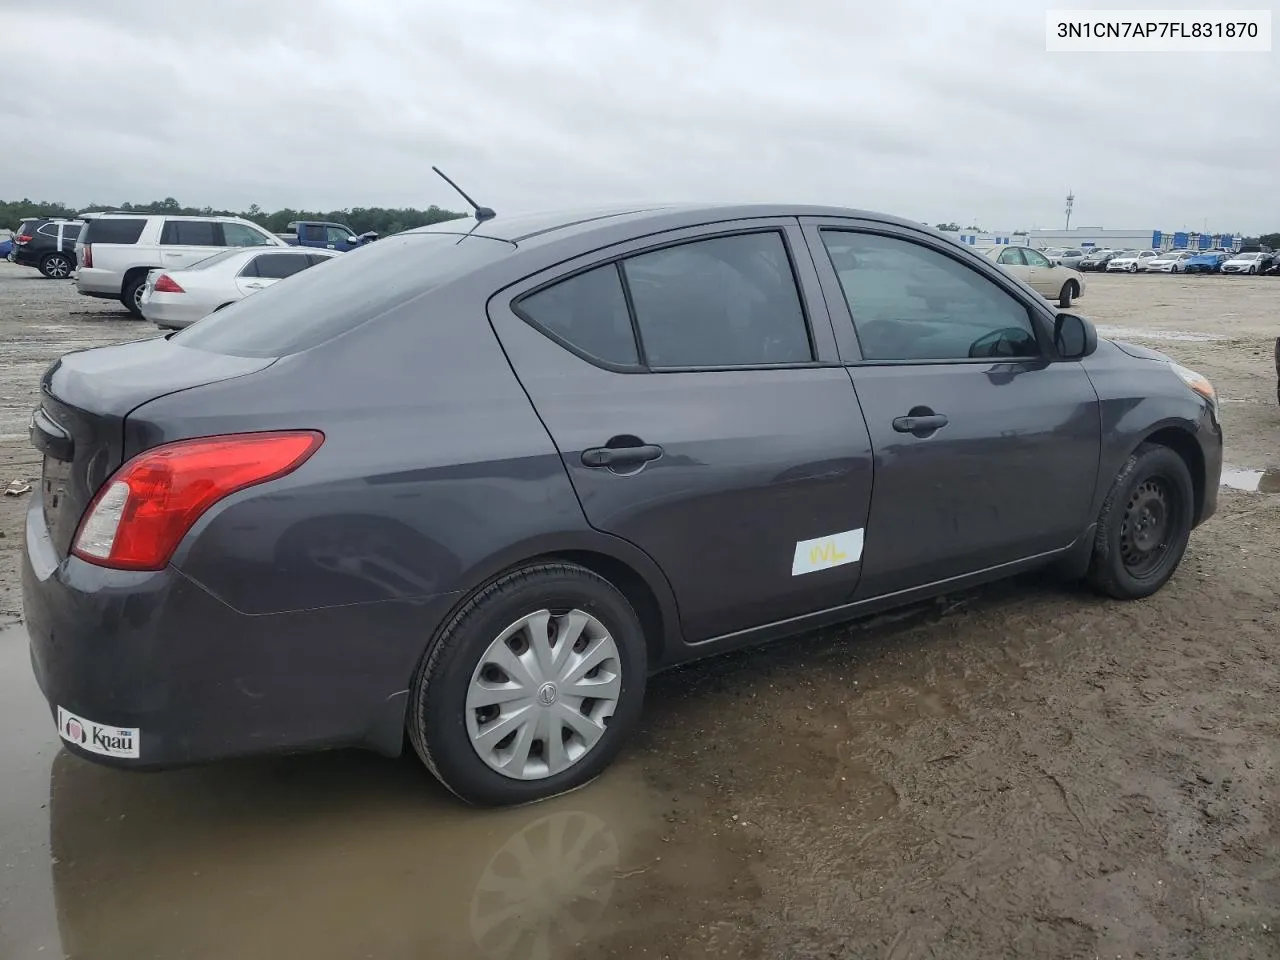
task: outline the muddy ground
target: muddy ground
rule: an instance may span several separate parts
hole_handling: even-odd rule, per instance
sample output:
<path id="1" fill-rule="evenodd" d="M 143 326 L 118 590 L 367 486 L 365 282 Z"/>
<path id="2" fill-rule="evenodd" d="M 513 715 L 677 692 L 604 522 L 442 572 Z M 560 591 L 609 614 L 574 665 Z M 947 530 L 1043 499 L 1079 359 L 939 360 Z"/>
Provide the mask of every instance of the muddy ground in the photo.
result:
<path id="1" fill-rule="evenodd" d="M 720 659 L 654 678 L 642 733 L 603 779 L 577 793 L 524 809 L 480 812 L 458 807 L 413 763 L 347 754 L 235 763 L 153 775 L 119 774 L 63 755 L 27 664 L 15 575 L 24 497 L 0 497 L 0 718 L 0 958 L 405 958 L 698 957 L 793 958 L 1280 958 L 1280 657 L 1280 426 L 1271 346 L 1280 331 L 1280 279 L 1092 276 L 1080 311 L 1211 376 L 1221 393 L 1232 481 L 1257 491 L 1223 489 L 1218 515 L 1195 533 L 1180 573 L 1156 598 L 1126 605 L 1031 577 L 859 625 Z M 24 435 L 40 371 L 64 350 L 154 333 L 116 308 L 77 297 L 70 286 L 0 263 L 0 476 L 34 478 L 39 468 Z"/>

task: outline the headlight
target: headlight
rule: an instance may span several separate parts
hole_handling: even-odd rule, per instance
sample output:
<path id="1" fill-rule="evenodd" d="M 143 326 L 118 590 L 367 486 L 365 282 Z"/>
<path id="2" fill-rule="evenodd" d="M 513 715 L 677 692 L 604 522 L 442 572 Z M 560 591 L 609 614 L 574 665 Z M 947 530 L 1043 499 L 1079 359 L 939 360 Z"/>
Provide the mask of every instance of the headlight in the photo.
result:
<path id="1" fill-rule="evenodd" d="M 1171 361 L 1170 368 L 1190 389 L 1204 398 L 1209 402 L 1216 420 L 1218 416 L 1218 401 L 1215 390 L 1209 380 L 1198 372 Z"/>

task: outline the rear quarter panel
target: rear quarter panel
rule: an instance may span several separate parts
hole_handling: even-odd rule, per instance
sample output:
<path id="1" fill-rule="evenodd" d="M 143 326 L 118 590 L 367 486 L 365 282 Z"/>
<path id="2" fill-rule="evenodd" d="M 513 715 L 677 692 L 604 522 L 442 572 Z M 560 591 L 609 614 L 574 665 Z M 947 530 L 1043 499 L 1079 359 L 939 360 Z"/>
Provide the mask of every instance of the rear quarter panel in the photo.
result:
<path id="1" fill-rule="evenodd" d="M 280 360 L 260 375 L 186 391 L 142 406 L 128 421 L 125 439 L 130 450 L 184 437 L 269 429 L 308 428 L 324 431 L 325 444 L 302 468 L 285 478 L 230 496 L 201 518 L 180 547 L 172 564 L 226 603 L 245 613 L 264 614 L 368 604 L 369 631 L 395 630 L 403 604 L 424 606 L 419 635 L 401 639 L 413 663 L 437 625 L 425 618 L 441 596 L 461 597 L 504 569 L 530 557 L 588 549 L 625 562 L 646 579 L 675 624 L 674 602 L 654 563 L 627 543 L 589 528 L 556 449 L 513 374 L 486 319 L 484 304 L 490 282 L 481 277 L 469 286 L 452 285 L 447 294 L 424 296 L 318 348 Z"/>

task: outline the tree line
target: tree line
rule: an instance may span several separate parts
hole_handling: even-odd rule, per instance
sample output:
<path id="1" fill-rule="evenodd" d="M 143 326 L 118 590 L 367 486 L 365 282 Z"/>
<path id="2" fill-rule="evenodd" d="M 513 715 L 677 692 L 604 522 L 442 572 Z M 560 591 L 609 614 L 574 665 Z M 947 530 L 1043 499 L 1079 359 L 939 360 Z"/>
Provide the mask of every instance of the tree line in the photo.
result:
<path id="1" fill-rule="evenodd" d="M 233 211 L 208 207 L 198 208 L 181 205 L 176 199 L 170 197 L 147 203 L 124 203 L 117 205 L 93 203 L 79 207 L 71 207 L 61 202 L 33 201 L 28 198 L 15 201 L 0 201 L 0 227 L 14 229 L 23 218 L 35 217 L 73 218 L 79 214 L 106 210 L 178 216 L 236 216 L 253 221 L 274 233 L 286 232 L 288 222 L 303 220 L 329 221 L 347 224 L 357 233 L 374 231 L 383 236 L 425 225 L 466 217 L 467 214 L 432 205 L 425 209 L 408 208 L 355 207 L 338 210 L 320 211 L 296 210 L 290 208 L 269 212 L 254 204 L 244 211 Z"/>

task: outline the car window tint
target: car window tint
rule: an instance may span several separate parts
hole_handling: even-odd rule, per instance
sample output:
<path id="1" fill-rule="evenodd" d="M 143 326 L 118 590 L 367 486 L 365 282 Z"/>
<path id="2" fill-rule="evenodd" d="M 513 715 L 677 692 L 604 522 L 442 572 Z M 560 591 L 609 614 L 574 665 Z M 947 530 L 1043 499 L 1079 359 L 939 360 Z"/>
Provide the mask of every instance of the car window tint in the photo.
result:
<path id="1" fill-rule="evenodd" d="M 515 306 L 517 313 L 527 321 L 589 357 L 612 363 L 635 365 L 638 361 L 638 353 L 625 296 L 616 265 L 611 263 L 576 275 L 521 298 Z"/>
<path id="2" fill-rule="evenodd" d="M 346 242 L 352 237 L 346 230 L 340 227 L 326 227 L 327 242 Z"/>
<path id="3" fill-rule="evenodd" d="M 274 253 L 260 255 L 254 258 L 253 264 L 256 269 L 256 276 L 280 279 L 291 276 L 310 266 L 308 257 L 304 254 Z"/>
<path id="4" fill-rule="evenodd" d="M 309 349 L 347 332 L 425 292 L 509 255 L 517 248 L 509 242 L 477 236 L 461 237 L 455 234 L 409 232 L 343 254 L 323 269 L 305 270 L 288 284 L 272 285 L 176 333 L 171 340 L 191 348 L 246 357 L 279 357 Z M 418 322 L 431 323 L 431 317 L 424 311 Z"/>
<path id="5" fill-rule="evenodd" d="M 58 230 L 58 223 L 46 223 L 37 228 L 37 232 L 47 236 L 56 238 Z"/>
<path id="6" fill-rule="evenodd" d="M 334 258 L 323 253 L 313 251 L 307 255 L 312 266 L 318 265 Z"/>
<path id="7" fill-rule="evenodd" d="M 1037 251 L 1026 248 L 1022 248 L 1021 252 L 1026 264 L 1033 267 L 1051 267 L 1052 265 L 1047 258 Z"/>
<path id="8" fill-rule="evenodd" d="M 1039 355 L 1039 350 L 1027 307 L 978 271 L 926 246 L 897 238 L 845 231 L 822 230 L 822 237 L 836 271 L 853 320 L 864 359 L 882 361 L 911 361 Z"/>
<path id="9" fill-rule="evenodd" d="M 263 233 L 244 224 L 225 222 L 221 226 L 225 245 L 232 247 L 267 246 L 270 242 Z"/>
<path id="10" fill-rule="evenodd" d="M 301 238 L 306 241 L 323 242 L 325 239 L 325 231 L 324 227 L 314 224 L 306 225 L 302 228 Z"/>
<path id="11" fill-rule="evenodd" d="M 222 246 L 217 231 L 217 224 L 212 221 L 188 220 L 166 220 L 162 229 L 161 244 L 196 246 Z"/>
<path id="12" fill-rule="evenodd" d="M 81 238 L 84 243 L 134 244 L 138 241 L 144 228 L 146 221 L 140 218 L 110 218 L 100 217 L 90 221 Z"/>
<path id="13" fill-rule="evenodd" d="M 797 285 L 781 233 L 762 232 L 700 240 L 641 254 L 622 260 L 646 361 L 653 368 L 724 366 L 808 362 L 814 358 Z"/>
<path id="14" fill-rule="evenodd" d="M 1024 265 L 1024 261 L 1021 249 L 1009 247 L 1001 251 L 997 262 L 1003 265 Z"/>

